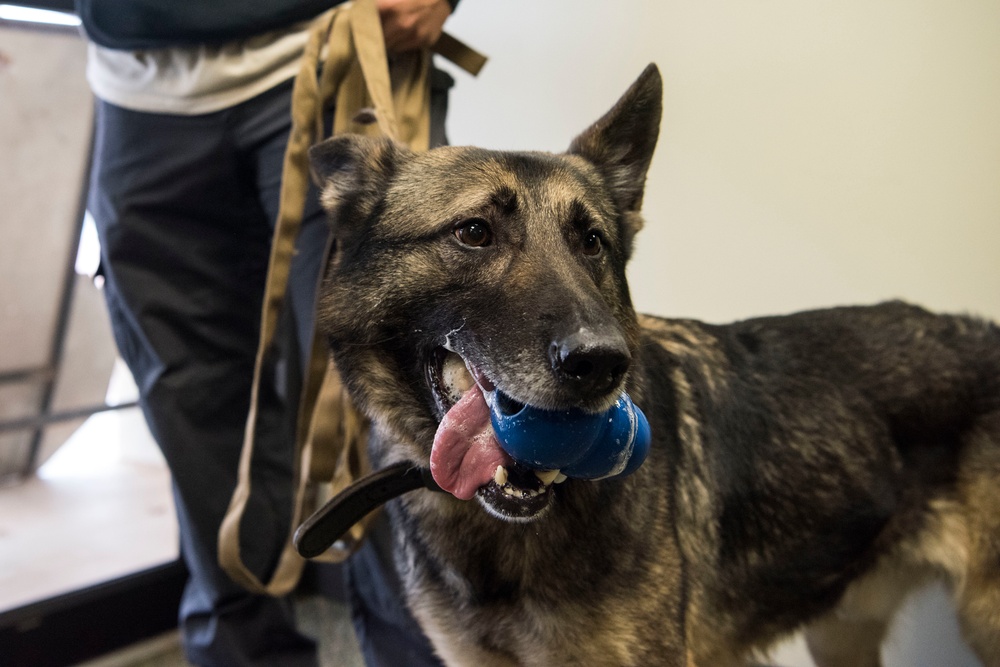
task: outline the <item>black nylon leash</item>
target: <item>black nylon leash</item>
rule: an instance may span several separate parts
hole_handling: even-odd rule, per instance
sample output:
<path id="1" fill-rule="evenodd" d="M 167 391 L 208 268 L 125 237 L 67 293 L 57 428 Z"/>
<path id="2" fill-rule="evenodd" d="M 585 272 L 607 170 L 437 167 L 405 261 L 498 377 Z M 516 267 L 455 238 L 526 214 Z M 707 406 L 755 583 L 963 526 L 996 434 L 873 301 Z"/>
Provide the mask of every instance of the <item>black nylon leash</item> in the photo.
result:
<path id="1" fill-rule="evenodd" d="M 344 535 L 356 523 L 369 513 L 387 502 L 408 492 L 422 488 L 443 492 L 434 480 L 429 469 L 403 462 L 390 466 L 365 476 L 345 488 L 321 507 L 297 529 L 292 542 L 299 554 L 305 558 L 312 558 L 320 555 Z"/>

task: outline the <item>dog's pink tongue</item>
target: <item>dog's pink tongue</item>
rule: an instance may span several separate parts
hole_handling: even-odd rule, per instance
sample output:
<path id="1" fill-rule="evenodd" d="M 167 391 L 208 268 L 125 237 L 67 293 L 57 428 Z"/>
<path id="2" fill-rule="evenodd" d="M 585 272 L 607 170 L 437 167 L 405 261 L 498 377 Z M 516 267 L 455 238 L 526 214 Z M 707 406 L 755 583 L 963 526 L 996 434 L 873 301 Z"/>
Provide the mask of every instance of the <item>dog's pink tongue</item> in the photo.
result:
<path id="1" fill-rule="evenodd" d="M 430 468 L 434 479 L 441 488 L 460 499 L 466 500 L 471 499 L 479 488 L 493 479 L 497 466 L 510 464 L 509 456 L 503 451 L 495 437 L 490 422 L 490 412 L 480 388 L 475 384 L 445 415 L 436 432 L 430 459 Z"/>

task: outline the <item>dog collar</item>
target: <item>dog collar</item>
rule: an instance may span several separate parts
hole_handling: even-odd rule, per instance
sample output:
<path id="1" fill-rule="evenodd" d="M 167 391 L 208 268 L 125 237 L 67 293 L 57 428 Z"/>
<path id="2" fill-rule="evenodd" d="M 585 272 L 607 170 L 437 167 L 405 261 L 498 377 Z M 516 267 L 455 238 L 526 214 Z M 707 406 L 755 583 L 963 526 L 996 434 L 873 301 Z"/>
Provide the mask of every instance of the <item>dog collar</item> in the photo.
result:
<path id="1" fill-rule="evenodd" d="M 297 529 L 293 539 L 293 544 L 300 555 L 306 558 L 313 558 L 322 554 L 344 535 L 356 523 L 367 515 L 387 502 L 405 493 L 422 488 L 437 491 L 443 491 L 435 482 L 428 468 L 418 467 L 406 462 L 390 466 L 360 478 L 332 498 L 311 516 Z"/>

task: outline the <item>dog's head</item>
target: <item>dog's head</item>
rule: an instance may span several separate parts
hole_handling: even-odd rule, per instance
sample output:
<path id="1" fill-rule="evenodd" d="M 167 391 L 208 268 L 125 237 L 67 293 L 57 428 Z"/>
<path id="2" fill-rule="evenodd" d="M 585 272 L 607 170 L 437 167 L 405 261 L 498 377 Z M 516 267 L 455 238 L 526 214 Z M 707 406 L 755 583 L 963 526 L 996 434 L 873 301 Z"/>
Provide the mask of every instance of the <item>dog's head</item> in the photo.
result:
<path id="1" fill-rule="evenodd" d="M 658 135 L 662 92 L 659 71 L 651 64 L 609 112 L 574 140 L 566 154 L 492 151 L 452 146 L 417 154 L 389 141 L 339 135 L 310 150 L 312 172 L 322 189 L 322 202 L 330 217 L 337 245 L 321 290 L 318 322 L 354 400 L 393 441 L 392 450 L 377 456 L 385 463 L 403 459 L 431 467 L 439 484 L 459 498 L 477 497 L 493 514 L 520 521 L 540 516 L 554 498 L 556 471 L 530 471 L 512 462 L 491 435 L 485 397 L 550 409 L 577 407 L 593 412 L 610 406 L 625 385 L 639 335 L 624 273 L 635 235 L 642 225 L 640 211 L 646 175 Z"/>

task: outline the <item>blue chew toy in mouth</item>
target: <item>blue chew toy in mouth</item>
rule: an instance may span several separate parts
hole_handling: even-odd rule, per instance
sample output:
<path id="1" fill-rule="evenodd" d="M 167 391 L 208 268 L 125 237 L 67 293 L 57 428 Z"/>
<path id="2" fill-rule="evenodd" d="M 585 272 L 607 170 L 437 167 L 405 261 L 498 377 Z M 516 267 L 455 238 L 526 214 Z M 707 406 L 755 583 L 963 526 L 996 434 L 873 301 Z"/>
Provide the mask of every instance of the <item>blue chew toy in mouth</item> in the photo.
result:
<path id="1" fill-rule="evenodd" d="M 568 477 L 589 480 L 627 476 L 636 470 L 646 458 L 650 444 L 650 429 L 646 417 L 623 391 L 612 407 L 602 413 L 589 413 L 579 409 L 549 411 L 517 403 L 497 390 L 489 395 L 492 429 L 502 448 L 516 461 L 537 470 L 558 470 Z"/>

